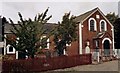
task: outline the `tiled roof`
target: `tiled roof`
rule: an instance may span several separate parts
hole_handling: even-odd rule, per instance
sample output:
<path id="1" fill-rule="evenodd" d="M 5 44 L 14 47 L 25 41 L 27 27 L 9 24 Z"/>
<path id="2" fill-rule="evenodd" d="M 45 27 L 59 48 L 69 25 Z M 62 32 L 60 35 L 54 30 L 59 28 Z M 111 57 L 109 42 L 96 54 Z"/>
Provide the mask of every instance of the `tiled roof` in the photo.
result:
<path id="1" fill-rule="evenodd" d="M 45 33 L 49 33 L 53 28 L 54 27 L 58 25 L 54 23 L 46 23 L 43 28 L 47 30 Z M 10 30 L 10 29 L 14 28 L 9 24 L 5 24 L 4 31 L 5 34 L 10 33 L 11 33 Z M 14 25 L 18 28 L 19 28 L 19 25 L 17 24 Z"/>
<path id="2" fill-rule="evenodd" d="M 86 18 L 92 13 L 98 9 L 98 8 L 99 7 L 95 8 L 87 12 L 76 17 L 75 21 L 80 22 L 81 22 Z"/>

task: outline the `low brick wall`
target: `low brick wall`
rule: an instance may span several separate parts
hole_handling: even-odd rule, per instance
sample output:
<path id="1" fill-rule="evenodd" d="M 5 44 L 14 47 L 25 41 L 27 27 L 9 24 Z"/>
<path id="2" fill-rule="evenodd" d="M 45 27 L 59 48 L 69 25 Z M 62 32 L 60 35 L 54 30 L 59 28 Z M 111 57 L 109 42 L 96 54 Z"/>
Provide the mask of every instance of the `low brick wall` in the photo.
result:
<path id="1" fill-rule="evenodd" d="M 50 70 L 61 69 L 71 67 L 81 65 L 90 64 L 92 63 L 91 58 L 91 54 L 81 54 L 83 55 L 68 56 L 62 56 L 50 58 L 40 59 L 34 59 L 20 60 L 15 60 L 3 61 L 2 67 L 2 71 L 5 73 L 12 72 L 10 71 L 19 72 L 17 71 L 21 72 L 24 72 L 29 71 L 29 72 L 44 71 Z"/>

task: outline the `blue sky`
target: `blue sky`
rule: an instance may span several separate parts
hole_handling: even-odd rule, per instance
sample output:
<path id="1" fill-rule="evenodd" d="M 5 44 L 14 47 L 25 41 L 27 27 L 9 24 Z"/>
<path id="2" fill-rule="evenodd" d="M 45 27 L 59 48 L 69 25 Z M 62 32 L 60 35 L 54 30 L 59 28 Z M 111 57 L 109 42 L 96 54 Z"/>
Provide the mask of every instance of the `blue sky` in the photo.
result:
<path id="1" fill-rule="evenodd" d="M 98 1 L 88 2 L 87 0 L 86 2 L 80 1 L 76 1 L 74 2 L 73 0 L 71 1 L 67 1 L 69 0 L 65 1 L 57 2 L 53 0 L 49 2 L 49 0 L 48 1 L 44 1 L 40 2 L 30 0 L 26 2 L 24 1 L 20 1 L 18 0 L 17 2 L 15 1 L 11 1 L 11 2 L 6 0 L 6 1 L 1 2 L 0 7 L 1 14 L 0 15 L 4 16 L 8 18 L 10 18 L 15 22 L 16 22 L 20 19 L 19 18 L 17 14 L 18 12 L 22 12 L 21 13 L 24 17 L 24 18 L 28 19 L 26 18 L 34 18 L 35 15 L 39 13 L 44 12 L 47 7 L 49 7 L 48 16 L 51 15 L 52 15 L 52 17 L 49 21 L 49 22 L 58 23 L 56 22 L 61 21 L 62 17 L 65 14 L 63 13 L 71 12 L 71 14 L 77 16 L 85 12 L 95 8 L 98 7 L 99 7 L 104 14 L 106 14 L 112 12 L 116 12 L 114 13 L 118 14 L 118 2 L 117 0 L 113 2 L 112 0 L 111 1 L 109 0 L 109 3 L 108 1 L 104 1 L 104 2 L 100 0 Z"/>

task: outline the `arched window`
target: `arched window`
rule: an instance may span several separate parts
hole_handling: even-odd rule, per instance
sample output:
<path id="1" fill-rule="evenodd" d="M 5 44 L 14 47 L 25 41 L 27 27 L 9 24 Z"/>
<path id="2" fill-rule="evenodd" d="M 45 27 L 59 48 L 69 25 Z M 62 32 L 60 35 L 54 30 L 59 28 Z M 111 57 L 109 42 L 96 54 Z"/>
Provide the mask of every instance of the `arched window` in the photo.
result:
<path id="1" fill-rule="evenodd" d="M 96 24 L 96 20 L 94 18 L 90 18 L 89 21 L 88 25 L 89 23 L 89 31 L 96 31 L 97 29 Z"/>
<path id="2" fill-rule="evenodd" d="M 106 22 L 105 20 L 101 20 L 100 23 L 100 31 L 103 31 L 101 32 L 106 31 L 107 31 L 107 27 Z"/>
<path id="3" fill-rule="evenodd" d="M 90 31 L 94 31 L 94 24 L 95 24 L 94 20 L 91 20 L 90 23 Z"/>

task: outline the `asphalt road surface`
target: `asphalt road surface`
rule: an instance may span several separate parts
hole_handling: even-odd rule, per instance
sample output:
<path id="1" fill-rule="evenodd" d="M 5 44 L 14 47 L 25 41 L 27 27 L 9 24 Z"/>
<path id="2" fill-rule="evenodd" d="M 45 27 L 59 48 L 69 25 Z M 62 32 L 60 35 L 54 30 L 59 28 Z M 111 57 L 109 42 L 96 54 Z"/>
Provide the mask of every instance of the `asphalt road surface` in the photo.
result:
<path id="1" fill-rule="evenodd" d="M 104 62 L 100 64 L 94 64 L 86 65 L 78 66 L 69 68 L 54 70 L 57 71 L 116 71 L 120 70 L 120 66 L 118 66 L 118 60 L 113 60 L 115 61 Z M 120 62 L 119 61 L 119 63 L 120 63 Z"/>

